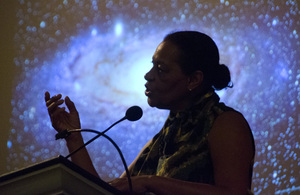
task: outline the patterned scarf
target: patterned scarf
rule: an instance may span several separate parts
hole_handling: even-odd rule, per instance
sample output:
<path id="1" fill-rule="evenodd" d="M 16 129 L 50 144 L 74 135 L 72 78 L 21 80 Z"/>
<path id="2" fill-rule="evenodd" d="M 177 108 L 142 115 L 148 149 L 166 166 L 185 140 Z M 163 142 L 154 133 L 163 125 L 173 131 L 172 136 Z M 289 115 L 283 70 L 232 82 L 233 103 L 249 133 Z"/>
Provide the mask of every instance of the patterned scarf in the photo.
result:
<path id="1" fill-rule="evenodd" d="M 154 136 L 152 143 L 143 151 L 133 170 L 133 175 L 155 175 L 174 178 L 187 181 L 206 183 L 212 184 L 214 183 L 212 163 L 208 143 L 208 135 L 217 116 L 227 110 L 232 110 L 232 109 L 219 102 L 219 96 L 212 90 L 198 98 L 198 99 L 192 107 L 183 112 L 174 113 L 170 112 L 163 128 L 158 134 Z"/>

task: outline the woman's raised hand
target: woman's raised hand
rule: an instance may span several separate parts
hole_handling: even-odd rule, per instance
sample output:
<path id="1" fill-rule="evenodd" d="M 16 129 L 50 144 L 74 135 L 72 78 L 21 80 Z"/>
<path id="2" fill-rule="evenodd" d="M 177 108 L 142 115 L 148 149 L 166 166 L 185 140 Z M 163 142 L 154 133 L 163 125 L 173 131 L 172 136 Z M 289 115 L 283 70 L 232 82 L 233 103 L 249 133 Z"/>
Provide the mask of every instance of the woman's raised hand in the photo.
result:
<path id="1" fill-rule="evenodd" d="M 63 130 L 80 129 L 81 127 L 80 122 L 79 115 L 76 108 L 74 104 L 70 99 L 69 97 L 65 97 L 65 100 L 61 99 L 63 95 L 59 94 L 52 97 L 50 97 L 50 92 L 45 92 L 45 100 L 49 115 L 54 129 L 59 132 Z M 70 112 L 66 112 L 65 107 L 59 107 L 65 102 L 66 105 L 69 111 Z"/>

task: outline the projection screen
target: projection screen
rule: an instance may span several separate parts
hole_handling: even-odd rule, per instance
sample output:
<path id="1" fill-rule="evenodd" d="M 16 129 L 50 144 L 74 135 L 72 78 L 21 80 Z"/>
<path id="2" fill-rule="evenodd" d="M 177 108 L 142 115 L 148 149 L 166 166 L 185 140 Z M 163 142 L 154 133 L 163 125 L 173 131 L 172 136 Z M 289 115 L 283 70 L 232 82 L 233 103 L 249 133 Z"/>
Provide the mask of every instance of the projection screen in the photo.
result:
<path id="1" fill-rule="evenodd" d="M 189 1 L 173 0 L 53 0 L 49 1 L 27 0 L 18 0 L 16 11 L 17 24 L 15 25 L 14 44 L 15 52 L 14 65 L 19 71 L 15 74 L 11 102 L 12 107 L 10 120 L 11 126 L 7 143 L 7 172 L 15 170 L 37 163 L 55 156 L 68 154 L 64 140 L 55 140 L 56 133 L 51 124 L 44 101 L 44 92 L 49 91 L 51 95 L 60 93 L 64 96 L 69 96 L 75 103 L 80 114 L 82 127 L 102 131 L 124 116 L 126 109 L 133 105 L 139 105 L 143 110 L 145 115 L 137 122 L 124 121 L 106 133 L 117 143 L 123 153 L 128 164 L 134 159 L 145 143 L 161 129 L 168 114 L 167 110 L 159 110 L 148 106 L 144 91 L 144 74 L 150 69 L 153 52 L 166 34 L 179 30 L 197 30 L 210 35 L 218 45 L 220 52 L 220 62 L 230 67 L 234 88 L 218 92 L 221 101 L 243 113 L 252 128 L 256 144 L 256 153 L 253 176 L 252 189 L 255 194 L 292 194 L 300 193 L 299 105 L 300 95 L 299 81 L 300 77 L 299 2 L 291 0 L 280 1 L 262 0 L 257 1 L 243 0 L 228 1 L 224 0 L 215 1 L 193 0 Z M 102 180 L 108 181 L 120 176 L 124 169 L 120 158 L 114 147 L 105 138 L 100 138 L 86 147 Z M 83 133 L 86 142 L 95 134 Z"/>

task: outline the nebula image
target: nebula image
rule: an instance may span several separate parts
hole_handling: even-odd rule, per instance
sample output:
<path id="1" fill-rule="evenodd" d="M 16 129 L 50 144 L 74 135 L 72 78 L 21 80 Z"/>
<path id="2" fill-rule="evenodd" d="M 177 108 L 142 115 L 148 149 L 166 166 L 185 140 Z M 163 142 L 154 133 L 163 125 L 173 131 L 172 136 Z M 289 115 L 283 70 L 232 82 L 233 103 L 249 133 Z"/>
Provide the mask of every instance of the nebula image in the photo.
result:
<path id="1" fill-rule="evenodd" d="M 291 0 L 279 1 L 220 0 L 216 1 L 196 0 L 185 1 L 175 0 L 55 0 L 49 1 L 19 0 L 16 15 L 18 23 L 14 41 L 16 51 L 14 62 L 19 71 L 15 76 L 13 93 L 11 123 L 13 127 L 10 131 L 7 143 L 8 155 L 7 160 L 8 164 L 7 168 L 10 172 L 59 155 L 69 155 L 64 140 L 55 140 L 56 132 L 51 125 L 44 99 L 44 91 L 49 91 L 51 95 L 60 94 L 67 96 L 74 102 L 80 115 L 82 128 L 93 129 L 101 132 L 123 117 L 129 106 L 138 105 L 143 109 L 143 116 L 140 120 L 133 122 L 126 120 L 106 132 L 119 146 L 128 164 L 132 162 L 142 148 L 162 127 L 168 115 L 168 111 L 151 108 L 147 103 L 147 98 L 144 94 L 145 74 L 152 66 L 152 56 L 157 46 L 168 33 L 180 30 L 195 30 L 208 34 L 217 44 L 220 54 L 220 63 L 227 65 L 230 70 L 234 87 L 217 92 L 224 103 L 242 113 L 250 124 L 256 144 L 256 152 L 252 185 L 252 189 L 255 194 L 292 194 L 300 193 L 300 136 L 299 132 L 300 70 L 300 19 L 299 2 Z M 97 172 L 103 180 L 108 181 L 120 176 L 125 169 L 117 151 L 109 141 L 101 137 L 87 146 Z M 85 142 L 92 138 L 95 134 L 82 132 Z"/>

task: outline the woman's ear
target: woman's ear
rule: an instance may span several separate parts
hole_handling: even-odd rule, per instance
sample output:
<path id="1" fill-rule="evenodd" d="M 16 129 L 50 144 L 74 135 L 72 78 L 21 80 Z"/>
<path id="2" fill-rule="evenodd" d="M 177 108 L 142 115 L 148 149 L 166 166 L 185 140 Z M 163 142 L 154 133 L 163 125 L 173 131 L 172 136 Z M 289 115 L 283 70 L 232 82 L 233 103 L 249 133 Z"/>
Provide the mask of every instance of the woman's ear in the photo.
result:
<path id="1" fill-rule="evenodd" d="M 204 77 L 203 72 L 199 70 L 197 71 L 195 71 L 190 77 L 189 75 L 188 82 L 188 86 L 187 86 L 190 91 L 191 91 L 196 88 L 200 86 L 202 84 Z"/>

